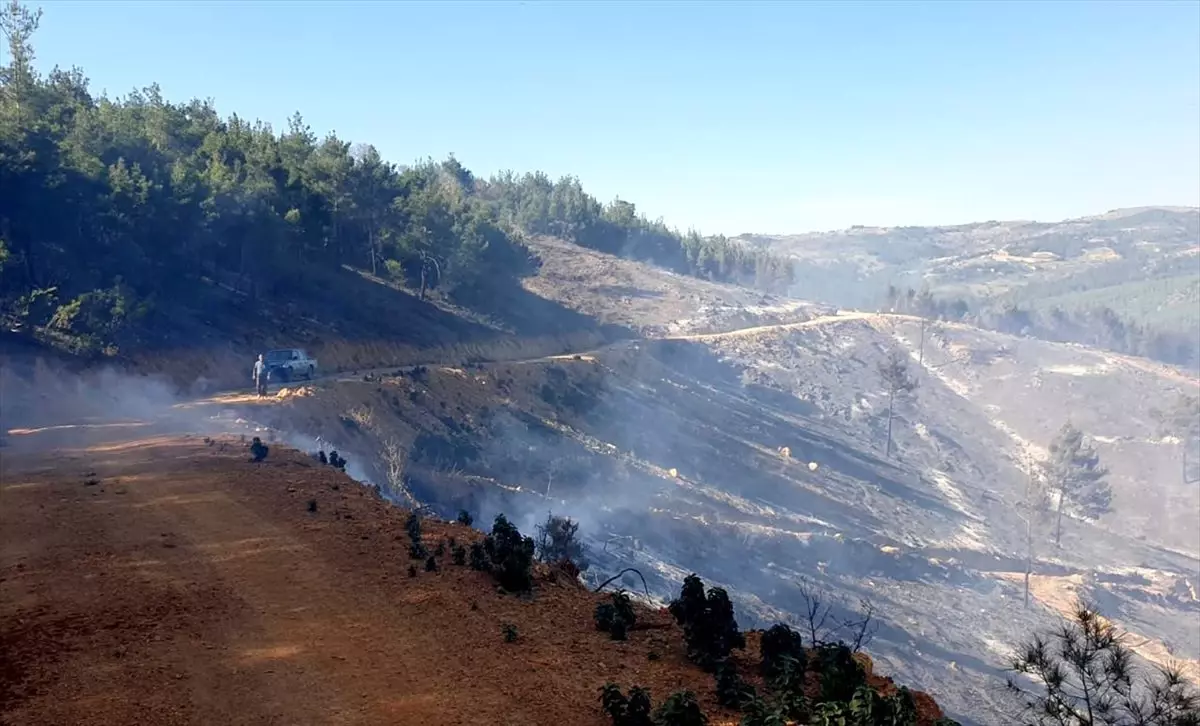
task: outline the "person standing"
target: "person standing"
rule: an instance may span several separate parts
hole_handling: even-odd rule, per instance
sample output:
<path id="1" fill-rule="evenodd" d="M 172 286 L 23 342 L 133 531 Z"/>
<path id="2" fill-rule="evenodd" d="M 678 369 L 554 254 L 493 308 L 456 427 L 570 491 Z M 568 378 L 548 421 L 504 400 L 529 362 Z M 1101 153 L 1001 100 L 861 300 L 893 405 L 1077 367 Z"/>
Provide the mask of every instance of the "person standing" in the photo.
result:
<path id="1" fill-rule="evenodd" d="M 253 371 L 253 378 L 255 383 L 257 396 L 266 396 L 267 388 L 267 373 L 265 367 L 264 356 L 260 353 L 254 364 Z"/>

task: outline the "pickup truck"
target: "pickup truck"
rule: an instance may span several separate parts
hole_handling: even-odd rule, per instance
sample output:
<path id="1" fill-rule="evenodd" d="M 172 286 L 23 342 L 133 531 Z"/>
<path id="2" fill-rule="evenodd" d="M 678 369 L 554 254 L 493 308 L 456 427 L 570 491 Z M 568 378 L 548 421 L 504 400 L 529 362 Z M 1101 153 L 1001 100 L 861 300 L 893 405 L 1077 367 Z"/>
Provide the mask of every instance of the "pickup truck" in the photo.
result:
<path id="1" fill-rule="evenodd" d="M 299 378 L 314 379 L 317 368 L 317 361 L 301 349 L 280 349 L 269 351 L 265 356 L 264 360 L 268 375 L 268 380 L 285 382 Z"/>

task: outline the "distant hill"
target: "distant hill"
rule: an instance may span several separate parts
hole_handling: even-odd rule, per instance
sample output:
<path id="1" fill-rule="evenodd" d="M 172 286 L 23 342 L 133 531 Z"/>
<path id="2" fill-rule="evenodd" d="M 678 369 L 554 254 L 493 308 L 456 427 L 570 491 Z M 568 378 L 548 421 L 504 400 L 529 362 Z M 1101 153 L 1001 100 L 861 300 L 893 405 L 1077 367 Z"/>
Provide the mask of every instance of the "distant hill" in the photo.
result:
<path id="1" fill-rule="evenodd" d="M 854 227 L 842 231 L 793 235 L 742 235 L 734 241 L 791 258 L 795 263 L 794 296 L 854 308 L 900 307 L 914 312 L 915 296 L 927 290 L 926 311 L 946 319 L 960 319 L 1009 332 L 1023 332 L 1053 340 L 1094 344 L 1121 352 L 1145 355 L 1179 365 L 1196 365 L 1200 353 L 1200 209 L 1187 207 L 1142 207 L 1052 223 L 1026 221 L 988 222 L 944 227 Z"/>

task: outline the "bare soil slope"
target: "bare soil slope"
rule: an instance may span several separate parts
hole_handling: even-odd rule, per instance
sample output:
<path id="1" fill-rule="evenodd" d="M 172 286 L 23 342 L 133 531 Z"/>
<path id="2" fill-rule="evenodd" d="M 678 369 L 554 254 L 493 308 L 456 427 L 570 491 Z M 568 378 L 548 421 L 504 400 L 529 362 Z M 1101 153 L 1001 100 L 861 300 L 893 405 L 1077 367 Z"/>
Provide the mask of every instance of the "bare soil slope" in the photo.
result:
<path id="1" fill-rule="evenodd" d="M 565 578 L 542 577 L 532 600 L 499 594 L 489 576 L 443 561 L 441 570 L 410 576 L 403 512 L 339 472 L 289 450 L 273 450 L 265 463 L 249 463 L 243 443 L 162 436 L 133 440 L 111 428 L 91 431 L 92 446 L 39 455 L 6 452 L 0 513 L 0 722 L 8 724 L 569 724 L 603 724 L 596 692 L 607 681 L 648 686 L 656 698 L 683 687 L 697 691 L 715 724 L 735 721 L 713 703 L 713 680 L 687 663 L 678 630 L 663 612 L 644 611 L 628 642 L 614 643 L 591 625 L 597 597 Z M 445 537 L 478 538 L 470 528 L 428 521 L 423 535 L 431 549 Z M 26 434 L 20 446 L 43 434 L 59 445 L 80 440 L 78 429 Z M 515 625 L 520 636 L 510 644 L 501 635 L 505 623 Z M 923 698 L 926 724 L 938 709 Z"/>

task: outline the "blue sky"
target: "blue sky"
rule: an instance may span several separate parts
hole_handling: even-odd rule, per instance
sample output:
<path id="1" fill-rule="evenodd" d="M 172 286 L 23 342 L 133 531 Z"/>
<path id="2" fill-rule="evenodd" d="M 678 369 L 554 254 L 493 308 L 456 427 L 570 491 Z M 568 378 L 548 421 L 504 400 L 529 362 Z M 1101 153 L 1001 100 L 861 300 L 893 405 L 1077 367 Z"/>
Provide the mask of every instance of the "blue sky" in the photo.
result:
<path id="1" fill-rule="evenodd" d="M 213 98 L 222 112 L 270 121 L 278 128 L 297 109 L 318 134 L 335 129 L 342 138 L 375 144 L 386 157 L 400 163 L 452 153 L 469 168 L 484 175 L 506 168 L 575 175 L 602 201 L 618 195 L 673 225 L 716 233 L 782 233 L 866 225 L 933 224 L 1020 218 L 1051 220 L 1146 204 L 1200 205 L 1200 2 L 929 3 L 709 2 L 420 3 L 416 2 L 118 2 L 49 0 L 35 42 L 41 67 L 81 65 L 95 89 L 117 94 L 157 81 L 169 99 Z"/>

